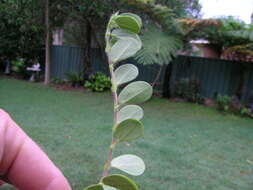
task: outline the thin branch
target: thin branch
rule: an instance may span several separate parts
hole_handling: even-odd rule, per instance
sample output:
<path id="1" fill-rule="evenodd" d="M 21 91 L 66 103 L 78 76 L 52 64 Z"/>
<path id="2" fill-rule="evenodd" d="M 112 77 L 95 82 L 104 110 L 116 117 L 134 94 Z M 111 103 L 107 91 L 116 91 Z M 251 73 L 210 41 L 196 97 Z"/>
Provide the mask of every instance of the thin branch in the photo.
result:
<path id="1" fill-rule="evenodd" d="M 113 64 L 110 62 L 109 61 L 109 66 L 111 78 L 112 88 L 112 93 L 114 101 L 114 121 L 113 128 L 114 130 L 118 122 L 119 116 L 118 105 L 118 101 L 117 88 L 116 81 L 115 77 Z M 111 162 L 113 158 L 113 151 L 116 145 L 116 141 L 112 136 L 112 140 L 108 153 L 108 158 L 105 164 L 103 174 L 102 176 L 104 177 L 109 175 L 109 171 L 111 166 Z"/>
<path id="2" fill-rule="evenodd" d="M 160 66 L 160 68 L 157 74 L 155 80 L 151 83 L 153 84 L 151 84 L 153 88 L 154 88 L 157 83 L 158 79 L 159 80 L 162 70 L 163 66 Z"/>

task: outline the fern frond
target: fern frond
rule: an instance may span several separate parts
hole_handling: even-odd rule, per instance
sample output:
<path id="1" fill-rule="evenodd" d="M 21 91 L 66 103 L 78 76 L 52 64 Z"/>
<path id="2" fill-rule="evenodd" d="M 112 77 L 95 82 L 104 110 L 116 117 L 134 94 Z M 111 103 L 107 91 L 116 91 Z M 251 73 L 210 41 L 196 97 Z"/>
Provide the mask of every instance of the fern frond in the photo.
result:
<path id="1" fill-rule="evenodd" d="M 167 64 L 171 61 L 178 51 L 182 46 L 182 42 L 180 38 L 178 36 L 165 33 L 153 25 L 149 25 L 147 28 L 147 32 L 144 33 L 141 37 L 143 44 L 143 48 L 136 54 L 135 59 L 138 62 L 145 65 L 146 64 Z"/>

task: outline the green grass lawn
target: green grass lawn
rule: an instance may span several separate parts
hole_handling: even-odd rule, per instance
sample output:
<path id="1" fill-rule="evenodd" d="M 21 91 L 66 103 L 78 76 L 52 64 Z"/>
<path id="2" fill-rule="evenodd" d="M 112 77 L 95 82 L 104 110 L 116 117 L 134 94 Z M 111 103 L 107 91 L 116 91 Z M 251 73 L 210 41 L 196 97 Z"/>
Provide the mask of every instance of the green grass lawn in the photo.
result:
<path id="1" fill-rule="evenodd" d="M 145 138 L 131 144 L 131 146 L 120 145 L 121 151 L 116 152 L 115 156 L 124 153 L 132 153 L 143 157 L 147 166 L 147 170 L 143 176 L 134 178 L 140 185 L 142 190 L 253 190 L 253 120 L 232 115 L 224 115 L 213 109 L 189 103 L 179 103 L 171 102 L 166 99 L 154 98 L 144 105 L 145 117 L 143 121 L 145 126 Z M 58 165 L 70 182 L 74 190 L 80 190 L 84 187 L 94 183 L 100 178 L 111 136 L 110 132 L 112 123 L 112 101 L 109 93 L 96 93 L 77 91 L 62 91 L 42 86 L 44 85 L 9 79 L 0 79 L 0 107 L 9 112 L 12 116 L 23 128 L 48 154 L 51 159 Z"/>

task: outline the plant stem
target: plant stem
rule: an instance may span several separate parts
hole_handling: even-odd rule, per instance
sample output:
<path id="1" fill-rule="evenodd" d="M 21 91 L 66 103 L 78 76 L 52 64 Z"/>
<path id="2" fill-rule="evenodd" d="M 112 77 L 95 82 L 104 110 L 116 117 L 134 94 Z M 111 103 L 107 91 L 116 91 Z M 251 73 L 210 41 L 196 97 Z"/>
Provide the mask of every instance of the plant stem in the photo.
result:
<path id="1" fill-rule="evenodd" d="M 118 119 L 118 102 L 117 87 L 115 76 L 114 71 L 113 64 L 111 63 L 109 63 L 111 77 L 112 89 L 112 93 L 114 101 L 114 127 L 117 123 Z"/>
<path id="2" fill-rule="evenodd" d="M 113 139 L 109 149 L 108 154 L 108 158 L 105 164 L 103 173 L 102 177 L 105 177 L 109 175 L 109 170 L 111 166 L 111 162 L 113 157 L 113 150 L 115 147 L 115 142 Z"/>
<path id="3" fill-rule="evenodd" d="M 115 77 L 113 64 L 110 62 L 109 61 L 109 66 L 111 78 L 112 88 L 112 93 L 114 101 L 114 119 L 113 130 L 117 124 L 119 115 L 118 112 L 118 103 L 117 86 Z M 109 170 L 111 166 L 111 162 L 113 157 L 113 149 L 115 148 L 116 144 L 116 142 L 114 138 L 112 136 L 112 140 L 108 153 L 108 158 L 105 164 L 103 174 L 102 176 L 104 177 L 109 175 Z"/>

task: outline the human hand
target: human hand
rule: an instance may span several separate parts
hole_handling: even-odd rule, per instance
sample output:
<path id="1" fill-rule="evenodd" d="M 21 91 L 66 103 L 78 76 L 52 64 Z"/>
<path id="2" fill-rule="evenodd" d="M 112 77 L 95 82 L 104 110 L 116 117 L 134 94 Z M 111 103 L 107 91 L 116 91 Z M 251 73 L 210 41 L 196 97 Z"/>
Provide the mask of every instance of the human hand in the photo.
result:
<path id="1" fill-rule="evenodd" d="M 7 113 L 0 109 L 0 179 L 6 180 L 20 190 L 72 190 L 66 179 L 61 172 L 53 163 L 47 156 L 31 138 L 15 123 Z M 1 180 L 0 183 L 1 186 Z"/>

